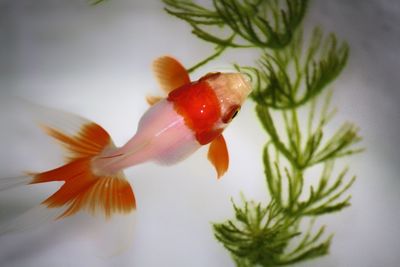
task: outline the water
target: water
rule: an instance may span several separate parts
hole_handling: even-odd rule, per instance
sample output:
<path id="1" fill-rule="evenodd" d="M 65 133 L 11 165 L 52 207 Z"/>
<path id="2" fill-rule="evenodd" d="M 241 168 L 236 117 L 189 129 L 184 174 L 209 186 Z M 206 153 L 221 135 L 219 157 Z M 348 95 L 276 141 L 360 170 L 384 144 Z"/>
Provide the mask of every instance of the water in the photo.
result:
<path id="1" fill-rule="evenodd" d="M 9 95 L 17 95 L 39 103 L 74 112 L 98 122 L 107 129 L 117 144 L 121 145 L 135 132 L 138 119 L 146 109 L 145 95 L 159 93 L 150 68 L 152 60 L 163 54 L 174 55 L 188 67 L 212 53 L 212 46 L 198 40 L 190 34 L 189 26 L 163 12 L 161 3 L 155 1 L 111 0 L 100 6 L 91 7 L 82 1 L 1 1 L 0 6 L 0 70 L 0 118 L 2 123 L 0 164 L 1 174 L 11 175 L 25 169 L 42 170 L 59 161 L 58 147 L 31 125 L 25 126 L 28 120 L 19 114 Z M 212 236 L 210 222 L 220 221 L 232 215 L 230 197 L 238 198 L 240 192 L 259 200 L 266 198 L 260 148 L 265 143 L 265 137 L 254 114 L 253 104 L 248 102 L 225 134 L 231 157 L 230 171 L 218 182 L 203 149 L 181 164 L 170 167 L 158 166 L 150 163 L 130 169 L 126 173 L 133 185 L 138 204 L 132 245 L 126 252 L 111 258 L 99 258 L 89 245 L 75 234 L 60 234 L 62 227 L 48 228 L 27 234 L 0 238 L 0 262 L 2 266 L 159 266 L 234 266 L 228 253 Z M 398 28 L 400 7 L 396 1 L 338 1 L 314 1 L 306 25 L 320 24 L 327 29 L 334 31 L 351 45 L 351 59 L 347 68 L 335 85 L 334 103 L 339 109 L 337 121 L 352 120 L 360 126 L 367 152 L 348 160 L 352 173 L 357 173 L 358 179 L 351 191 L 353 196 L 352 207 L 341 213 L 323 217 L 329 231 L 336 233 L 330 256 L 307 263 L 303 266 L 396 266 L 399 258 L 396 248 L 398 243 L 400 215 L 397 206 L 400 202 L 399 189 L 399 119 L 400 79 L 398 73 L 400 59 L 397 50 L 400 44 L 400 32 Z M 22 192 L 23 199 L 11 194 L 2 197 L 2 220 L 8 203 L 19 210 L 25 210 L 28 205 L 23 200 L 40 200 L 41 194 L 48 189 Z M 233 61 L 227 54 L 217 63 L 210 64 L 209 68 L 224 67 Z M 195 73 L 196 78 L 203 73 Z"/>

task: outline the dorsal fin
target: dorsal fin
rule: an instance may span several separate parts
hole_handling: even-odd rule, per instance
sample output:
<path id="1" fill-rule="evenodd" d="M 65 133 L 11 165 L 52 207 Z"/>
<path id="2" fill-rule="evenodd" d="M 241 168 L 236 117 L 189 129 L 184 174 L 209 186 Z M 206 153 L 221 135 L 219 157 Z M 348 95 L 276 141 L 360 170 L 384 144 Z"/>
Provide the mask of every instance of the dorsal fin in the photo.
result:
<path id="1" fill-rule="evenodd" d="M 153 71 L 157 79 L 157 80 L 161 87 L 167 94 L 173 90 L 183 85 L 190 83 L 190 79 L 189 75 L 187 71 L 180 62 L 173 58 L 169 56 L 164 56 L 157 59 L 153 62 Z"/>

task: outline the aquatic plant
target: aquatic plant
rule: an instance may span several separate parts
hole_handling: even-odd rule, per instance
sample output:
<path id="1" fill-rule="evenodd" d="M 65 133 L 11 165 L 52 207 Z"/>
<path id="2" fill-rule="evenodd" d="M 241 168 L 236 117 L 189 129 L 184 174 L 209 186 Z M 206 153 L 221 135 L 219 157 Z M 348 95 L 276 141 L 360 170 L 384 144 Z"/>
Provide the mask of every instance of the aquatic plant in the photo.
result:
<path id="1" fill-rule="evenodd" d="M 339 211 L 350 205 L 350 196 L 347 191 L 355 181 L 355 177 L 348 177 L 348 167 L 339 172 L 334 166 L 337 160 L 342 157 L 351 155 L 362 151 L 357 145 L 361 139 L 354 124 L 346 123 L 339 127 L 333 135 L 326 137 L 326 126 L 335 114 L 335 110 L 330 107 L 331 91 L 325 92 L 329 84 L 335 80 L 345 67 L 349 54 L 349 46 L 344 42 L 339 42 L 333 33 L 325 36 L 320 28 L 315 28 L 308 42 L 305 41 L 302 23 L 310 1 L 303 0 L 212 0 L 212 7 L 206 7 L 189 0 L 163 0 L 166 6 L 165 10 L 170 14 L 189 23 L 193 34 L 202 40 L 215 45 L 215 52 L 188 70 L 192 71 L 215 59 L 228 49 L 257 49 L 260 54 L 259 60 L 252 66 L 234 65 L 238 70 L 248 73 L 252 78 L 254 88 L 250 98 L 256 103 L 256 112 L 261 123 L 267 134 L 267 138 L 263 153 L 263 159 L 266 183 L 270 198 L 263 203 L 256 203 L 243 197 L 240 205 L 233 203 L 235 217 L 224 222 L 213 224 L 215 236 L 231 254 L 238 266 L 266 266 L 287 265 L 328 254 L 332 239 L 332 235 L 325 237 L 325 225 L 315 230 L 314 223 L 319 216 Z M 309 177 L 311 168 L 320 170 L 320 177 Z M 301 111 L 308 113 L 306 121 L 299 119 Z M 308 230 L 304 231 L 304 225 L 309 222 Z"/>

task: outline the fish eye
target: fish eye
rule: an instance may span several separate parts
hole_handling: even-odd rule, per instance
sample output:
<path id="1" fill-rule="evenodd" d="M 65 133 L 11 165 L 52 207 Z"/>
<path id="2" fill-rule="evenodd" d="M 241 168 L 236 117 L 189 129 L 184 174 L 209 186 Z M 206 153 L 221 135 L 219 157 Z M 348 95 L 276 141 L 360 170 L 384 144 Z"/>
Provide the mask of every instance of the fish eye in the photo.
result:
<path id="1" fill-rule="evenodd" d="M 240 106 L 238 105 L 236 105 L 232 107 L 231 108 L 227 113 L 222 119 L 222 120 L 224 123 L 228 123 L 230 122 L 236 117 L 240 110 Z"/>
<path id="2" fill-rule="evenodd" d="M 239 111 L 239 109 L 237 109 L 232 116 L 231 120 L 235 118 L 237 115 Z"/>

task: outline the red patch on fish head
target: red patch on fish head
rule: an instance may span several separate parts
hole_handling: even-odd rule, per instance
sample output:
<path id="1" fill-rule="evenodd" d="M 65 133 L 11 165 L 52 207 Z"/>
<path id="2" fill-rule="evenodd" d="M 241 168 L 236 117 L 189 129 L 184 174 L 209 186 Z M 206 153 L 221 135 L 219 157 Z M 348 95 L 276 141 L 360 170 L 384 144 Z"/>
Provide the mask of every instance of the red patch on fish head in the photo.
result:
<path id="1" fill-rule="evenodd" d="M 183 116 L 187 125 L 195 132 L 197 141 L 203 145 L 209 143 L 222 132 L 223 128 L 219 129 L 217 126 L 217 122 L 221 121 L 221 110 L 219 101 L 214 91 L 205 80 L 201 79 L 201 80 L 183 86 L 176 89 L 169 94 L 167 99 L 174 103 L 174 107 L 178 114 Z"/>

